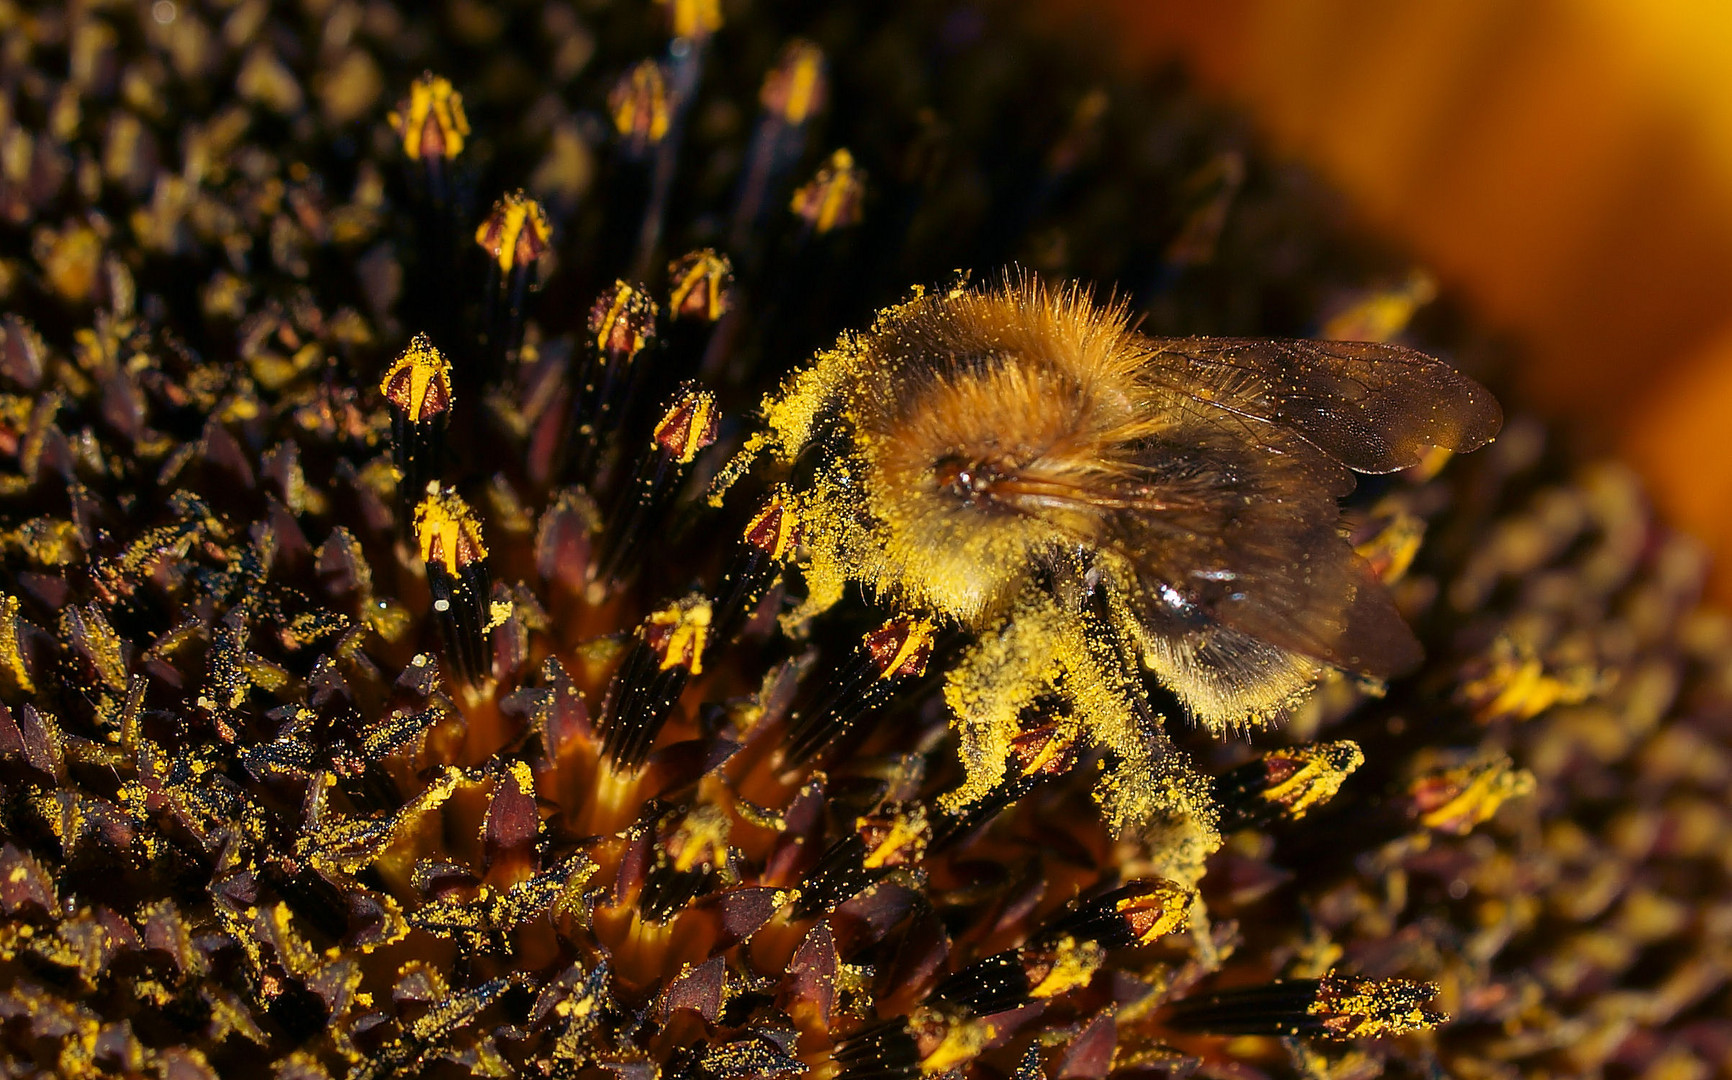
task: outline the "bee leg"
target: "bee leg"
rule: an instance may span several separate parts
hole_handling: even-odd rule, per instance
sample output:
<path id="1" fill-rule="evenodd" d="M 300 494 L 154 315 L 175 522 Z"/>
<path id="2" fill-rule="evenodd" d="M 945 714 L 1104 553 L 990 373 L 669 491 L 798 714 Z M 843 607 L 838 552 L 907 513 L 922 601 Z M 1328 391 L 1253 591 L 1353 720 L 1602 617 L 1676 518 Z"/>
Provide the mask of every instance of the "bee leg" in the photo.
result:
<path id="1" fill-rule="evenodd" d="M 984 631 L 949 672 L 943 695 L 953 714 L 952 727 L 957 736 L 965 774 L 964 783 L 941 798 L 943 809 L 960 814 L 968 805 L 987 798 L 1005 774 L 1014 739 L 1020 732 L 1020 714 L 1042 693 L 1054 690 L 1046 676 L 1052 665 L 1052 647 L 1059 633 L 1063 614 L 1050 602 L 1027 610 L 1020 604 L 1009 617 Z"/>

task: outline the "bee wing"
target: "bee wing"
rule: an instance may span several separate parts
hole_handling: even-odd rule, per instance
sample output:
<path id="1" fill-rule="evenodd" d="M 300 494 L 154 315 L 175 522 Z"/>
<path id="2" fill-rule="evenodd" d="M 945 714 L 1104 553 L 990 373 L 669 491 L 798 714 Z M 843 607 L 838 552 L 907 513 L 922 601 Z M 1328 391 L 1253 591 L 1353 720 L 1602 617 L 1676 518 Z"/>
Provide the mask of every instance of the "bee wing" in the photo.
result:
<path id="1" fill-rule="evenodd" d="M 1278 513 L 1295 509 L 1289 503 L 1272 514 L 1228 524 L 1223 532 L 1211 535 L 1200 525 L 1126 518 L 1112 547 L 1133 567 L 1137 582 L 1130 602 L 1139 622 L 1152 634 L 1219 652 L 1230 652 L 1240 636 L 1356 673 L 1384 677 L 1406 672 L 1421 659 L 1420 647 L 1369 566 L 1342 537 L 1334 521 L 1277 520 Z"/>
<path id="2" fill-rule="evenodd" d="M 1141 441 L 1130 452 L 1114 509 L 1102 511 L 1100 546 L 1116 554 L 1131 615 L 1169 658 L 1168 675 L 1218 683 L 1208 694 L 1186 696 L 1204 712 L 1231 713 L 1238 704 L 1233 686 L 1244 681 L 1223 673 L 1270 667 L 1269 649 L 1367 675 L 1388 676 L 1405 671 L 1420 659 L 1419 646 L 1375 576 L 1342 535 L 1336 493 L 1327 481 L 1342 467 L 1298 430 L 1275 424 L 1260 424 L 1257 442 L 1247 438 L 1244 417 L 1180 397 L 1164 413 L 1168 426 L 1162 434 Z"/>
<path id="3" fill-rule="evenodd" d="M 1359 473 L 1386 473 L 1418 464 L 1429 446 L 1467 452 L 1491 441 L 1502 425 L 1502 410 L 1490 392 L 1446 363 L 1404 346 L 1370 342 L 1191 337 L 1152 339 L 1153 353 L 1140 375 L 1143 380 L 1249 422 L 1253 441 L 1262 441 L 1254 425 L 1275 425 L 1291 430 L 1340 463 Z"/>

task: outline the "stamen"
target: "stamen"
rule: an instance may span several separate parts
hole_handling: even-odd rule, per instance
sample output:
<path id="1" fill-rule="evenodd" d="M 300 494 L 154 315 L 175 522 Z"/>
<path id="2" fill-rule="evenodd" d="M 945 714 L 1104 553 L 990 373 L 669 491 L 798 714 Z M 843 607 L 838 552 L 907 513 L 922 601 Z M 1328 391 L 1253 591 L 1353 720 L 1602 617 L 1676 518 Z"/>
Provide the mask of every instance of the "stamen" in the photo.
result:
<path id="1" fill-rule="evenodd" d="M 475 685 L 491 675 L 491 661 L 487 646 L 491 580 L 478 520 L 453 489 L 429 492 L 415 510 L 414 525 L 421 558 L 425 566 L 435 620 L 440 629 L 447 669 L 462 682 Z"/>
<path id="2" fill-rule="evenodd" d="M 428 485 L 440 481 L 445 431 L 452 402 L 451 365 L 424 334 L 418 334 L 381 381 L 381 391 L 392 412 L 392 460 L 397 473 L 400 509 L 398 520 L 407 536 L 412 515 L 426 495 Z"/>
<path id="3" fill-rule="evenodd" d="M 790 726 L 786 762 L 789 766 L 806 763 L 847 732 L 860 719 L 889 703 L 899 688 L 923 674 L 937 633 L 934 624 L 925 619 L 901 616 L 865 636 L 861 646 L 833 684 L 832 691 L 818 708 L 795 716 Z"/>
<path id="4" fill-rule="evenodd" d="M 706 598 L 693 594 L 652 614 L 638 629 L 638 638 L 625 657 L 610 686 L 603 725 L 603 749 L 618 767 L 633 770 L 643 764 L 653 743 L 692 676 L 700 673 L 711 620 L 711 605 Z"/>
<path id="5" fill-rule="evenodd" d="M 1164 1020 L 1176 1029 L 1219 1035 L 1305 1036 L 1338 1039 L 1395 1035 L 1433 1028 L 1448 1017 L 1422 1007 L 1438 993 L 1436 986 L 1397 979 L 1382 980 L 1331 973 L 1320 979 L 1283 980 L 1179 1001 L 1169 1006 Z"/>
<path id="6" fill-rule="evenodd" d="M 716 440 L 718 421 L 714 395 L 689 383 L 680 390 L 656 426 L 649 447 L 639 459 L 630 485 L 621 492 L 620 502 L 608 519 L 594 581 L 605 591 L 623 579 L 628 555 L 638 550 L 660 520 L 699 453 Z"/>

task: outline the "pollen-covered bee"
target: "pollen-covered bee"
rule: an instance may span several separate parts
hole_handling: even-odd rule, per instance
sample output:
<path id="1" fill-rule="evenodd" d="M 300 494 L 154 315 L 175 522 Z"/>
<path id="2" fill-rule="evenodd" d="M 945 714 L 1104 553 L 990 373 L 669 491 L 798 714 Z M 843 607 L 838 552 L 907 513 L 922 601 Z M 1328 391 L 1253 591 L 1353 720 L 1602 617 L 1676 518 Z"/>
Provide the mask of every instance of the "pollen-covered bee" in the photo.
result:
<path id="1" fill-rule="evenodd" d="M 764 452 L 792 466 L 808 550 L 806 615 L 834 604 L 850 580 L 890 603 L 947 617 L 974 634 L 974 642 L 948 677 L 946 697 L 956 714 L 968 779 L 955 800 L 978 798 L 1000 779 L 1023 714 L 1036 700 L 1059 700 L 1074 737 L 1112 750 L 1099 794 L 1120 825 L 1204 802 L 1147 704 L 1139 668 L 1149 669 L 1197 721 L 1219 731 L 1268 723 L 1293 706 L 1327 669 L 1385 678 L 1417 664 L 1421 650 L 1373 573 L 1347 541 L 1337 500 L 1354 488 L 1353 473 L 1385 473 L 1418 464 L 1432 447 L 1466 452 L 1487 443 L 1501 427 L 1500 407 L 1486 389 L 1442 362 L 1398 345 L 1345 342 L 1146 337 L 1135 330 L 1124 305 L 1098 305 L 1084 289 L 1024 281 L 922 294 L 880 314 L 869 333 L 845 336 L 764 403 L 765 425 L 719 480 L 725 487 Z"/>

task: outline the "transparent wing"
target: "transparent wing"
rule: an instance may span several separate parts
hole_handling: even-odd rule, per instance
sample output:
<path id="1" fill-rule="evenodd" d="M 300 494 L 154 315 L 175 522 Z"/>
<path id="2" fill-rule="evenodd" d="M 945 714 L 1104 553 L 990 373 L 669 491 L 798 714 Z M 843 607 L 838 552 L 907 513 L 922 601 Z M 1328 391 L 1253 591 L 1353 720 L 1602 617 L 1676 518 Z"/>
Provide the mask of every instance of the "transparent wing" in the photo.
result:
<path id="1" fill-rule="evenodd" d="M 1289 426 L 1263 424 L 1256 442 L 1245 437 L 1243 417 L 1185 401 L 1168 410 L 1166 430 L 1129 448 L 1113 498 L 1090 497 L 1100 525 L 1092 540 L 1113 555 L 1126 605 L 1149 634 L 1172 643 L 1194 657 L 1199 670 L 1221 671 L 1224 684 L 1214 698 L 1230 701 L 1231 671 L 1263 662 L 1247 654 L 1247 644 L 1259 643 L 1358 673 L 1388 677 L 1410 668 L 1419 658 L 1418 646 L 1380 584 L 1342 534 L 1334 479 L 1347 473 L 1322 450 Z"/>
<path id="2" fill-rule="evenodd" d="M 1274 426 L 1290 430 L 1346 467 L 1362 473 L 1386 473 L 1417 464 L 1430 446 L 1465 452 L 1488 443 L 1502 426 L 1502 410 L 1490 392 L 1446 363 L 1404 346 L 1385 343 L 1195 337 L 1152 339 L 1153 354 L 1139 375 L 1148 383 L 1241 419 L 1245 435 L 1254 442 L 1268 443 L 1259 427 Z"/>

